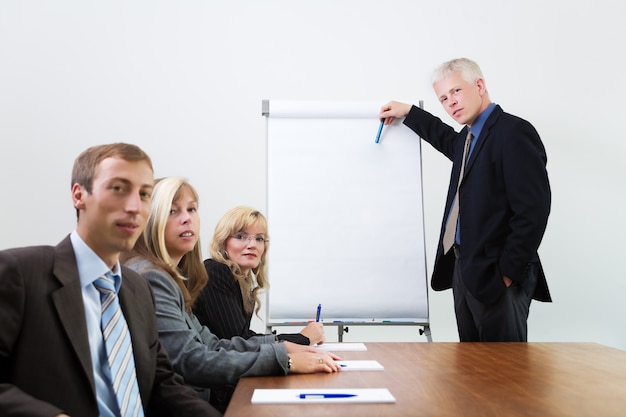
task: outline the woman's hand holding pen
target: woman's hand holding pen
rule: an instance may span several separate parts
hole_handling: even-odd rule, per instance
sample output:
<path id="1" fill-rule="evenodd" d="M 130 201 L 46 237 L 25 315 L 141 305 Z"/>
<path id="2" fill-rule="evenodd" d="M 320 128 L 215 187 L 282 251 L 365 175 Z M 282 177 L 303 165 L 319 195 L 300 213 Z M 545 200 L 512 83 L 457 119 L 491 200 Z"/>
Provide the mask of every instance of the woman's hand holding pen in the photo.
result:
<path id="1" fill-rule="evenodd" d="M 307 337 L 310 341 L 310 345 L 318 345 L 322 344 L 325 340 L 324 327 L 321 322 L 309 322 L 305 328 L 300 331 L 300 334 Z"/>

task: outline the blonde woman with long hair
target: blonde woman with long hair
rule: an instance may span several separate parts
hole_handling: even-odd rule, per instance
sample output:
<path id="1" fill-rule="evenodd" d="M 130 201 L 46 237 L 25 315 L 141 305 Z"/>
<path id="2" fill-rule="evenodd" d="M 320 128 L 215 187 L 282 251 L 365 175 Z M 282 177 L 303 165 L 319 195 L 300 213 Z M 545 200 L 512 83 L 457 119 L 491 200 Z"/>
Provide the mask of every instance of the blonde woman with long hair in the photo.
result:
<path id="1" fill-rule="evenodd" d="M 225 410 L 238 379 L 246 376 L 283 375 L 294 373 L 334 372 L 339 369 L 335 361 L 339 357 L 316 349 L 287 342 L 279 342 L 271 335 L 247 339 L 237 337 L 230 339 L 221 339 L 213 334 L 209 328 L 200 324 L 192 311 L 192 305 L 208 279 L 202 263 L 199 238 L 200 222 L 198 211 L 198 193 L 184 178 L 170 177 L 158 181 L 154 189 L 151 210 L 143 236 L 138 240 L 133 252 L 126 256 L 126 265 L 139 273 L 148 280 L 154 293 L 159 337 L 169 355 L 176 372 L 182 375 L 186 383 L 195 387 L 207 399 L 220 410 Z"/>
<path id="2" fill-rule="evenodd" d="M 267 267 L 266 258 L 269 247 L 269 238 L 267 221 L 263 214 L 251 207 L 239 206 L 228 211 L 217 223 L 210 246 L 211 257 L 203 262 L 210 280 L 201 293 L 193 309 L 200 322 L 208 326 L 218 337 L 227 338 L 238 336 L 248 338 L 259 335 L 250 328 L 253 313 L 258 314 L 261 307 L 258 293 L 268 289 Z M 276 335 L 278 339 L 305 345 L 314 345 L 323 343 L 324 339 L 323 323 L 311 321 L 300 333 Z"/>

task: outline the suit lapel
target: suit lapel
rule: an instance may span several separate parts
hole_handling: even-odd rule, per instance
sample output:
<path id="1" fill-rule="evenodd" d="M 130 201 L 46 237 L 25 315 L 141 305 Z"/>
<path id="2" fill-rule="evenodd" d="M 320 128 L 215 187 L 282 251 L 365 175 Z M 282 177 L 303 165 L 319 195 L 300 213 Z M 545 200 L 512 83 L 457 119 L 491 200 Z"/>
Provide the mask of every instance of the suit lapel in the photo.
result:
<path id="1" fill-rule="evenodd" d="M 137 283 L 134 276 L 135 272 L 122 266 L 122 285 L 120 289 L 119 298 L 120 306 L 122 310 L 130 332 L 131 336 L 144 333 L 148 322 L 146 315 L 150 313 L 149 309 L 145 308 L 145 304 L 147 300 L 143 299 L 138 295 L 141 291 L 137 287 Z M 133 346 L 135 346 L 135 342 L 133 339 Z M 142 276 L 140 279 L 144 279 Z"/>
<path id="2" fill-rule="evenodd" d="M 54 275 L 62 285 L 61 287 L 52 293 L 52 300 L 57 312 L 64 330 L 71 341 L 70 345 L 74 351 L 95 393 L 95 388 L 85 314 L 84 305 L 82 301 L 82 292 L 74 251 L 68 236 L 55 249 L 55 262 L 53 270 Z"/>
<path id="3" fill-rule="evenodd" d="M 464 177 L 467 177 L 485 144 L 489 139 L 490 131 L 492 127 L 496 122 L 499 117 L 503 112 L 500 106 L 496 104 L 496 106 L 492 112 L 489 116 L 484 125 L 478 138 L 475 137 L 476 143 L 466 166 L 465 169 Z"/>
<path id="4" fill-rule="evenodd" d="M 154 328 L 153 323 L 155 318 L 155 314 L 150 296 L 149 290 L 145 291 L 140 285 L 145 284 L 145 279 L 126 267 L 122 265 L 122 284 L 119 294 L 119 302 L 130 332 L 134 354 L 137 381 L 144 406 L 149 401 L 151 386 L 150 379 L 154 368 L 153 357 L 144 353 L 150 352 L 151 348 L 149 344 L 153 339 L 150 338 L 150 329 Z"/>

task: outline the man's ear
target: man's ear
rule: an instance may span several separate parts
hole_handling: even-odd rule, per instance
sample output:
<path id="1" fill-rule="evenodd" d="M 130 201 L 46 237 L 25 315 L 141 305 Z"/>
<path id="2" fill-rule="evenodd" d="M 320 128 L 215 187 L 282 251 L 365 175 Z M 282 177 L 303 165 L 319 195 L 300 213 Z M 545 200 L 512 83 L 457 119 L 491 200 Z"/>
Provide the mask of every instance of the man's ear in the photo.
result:
<path id="1" fill-rule="evenodd" d="M 88 194 L 84 187 L 76 182 L 72 187 L 72 191 L 71 191 L 73 203 L 74 207 L 78 210 L 85 209 L 85 199 Z"/>
<path id="2" fill-rule="evenodd" d="M 483 78 L 478 78 L 475 82 L 479 90 L 479 94 L 483 96 L 486 92 L 486 84 Z"/>

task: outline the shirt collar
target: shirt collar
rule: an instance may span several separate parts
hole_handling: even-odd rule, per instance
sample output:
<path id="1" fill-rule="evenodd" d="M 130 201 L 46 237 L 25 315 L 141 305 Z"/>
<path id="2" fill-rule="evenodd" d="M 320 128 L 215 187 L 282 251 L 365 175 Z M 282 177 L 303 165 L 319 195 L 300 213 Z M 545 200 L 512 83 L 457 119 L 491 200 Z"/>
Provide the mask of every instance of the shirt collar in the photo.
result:
<path id="1" fill-rule="evenodd" d="M 89 247 L 75 230 L 70 235 L 71 242 L 75 253 L 81 286 L 84 287 L 91 284 L 98 278 L 107 273 L 112 273 L 118 275 L 120 278 L 117 282 L 121 282 L 121 269 L 119 262 L 119 260 L 115 265 L 112 271 L 97 254 Z"/>
<path id="2" fill-rule="evenodd" d="M 496 103 L 491 103 L 477 118 L 476 120 L 469 129 L 471 131 L 474 138 L 478 138 L 480 135 L 486 121 L 496 107 Z"/>

